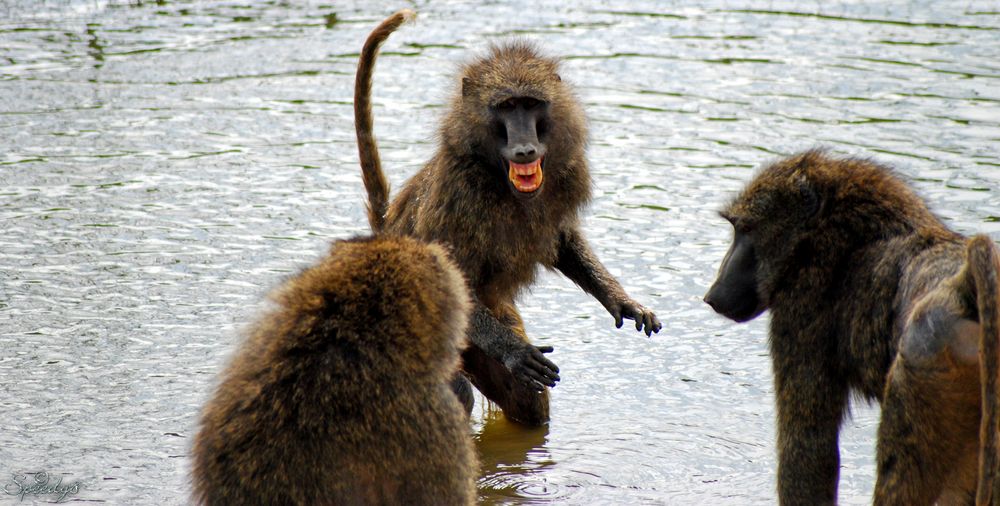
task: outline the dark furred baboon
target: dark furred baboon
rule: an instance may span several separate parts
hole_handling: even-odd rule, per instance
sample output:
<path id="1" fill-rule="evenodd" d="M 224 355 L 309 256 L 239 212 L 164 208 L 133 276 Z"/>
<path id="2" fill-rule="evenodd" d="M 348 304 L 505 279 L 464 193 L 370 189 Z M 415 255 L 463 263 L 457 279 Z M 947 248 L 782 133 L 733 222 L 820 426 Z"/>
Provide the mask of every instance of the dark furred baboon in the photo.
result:
<path id="1" fill-rule="evenodd" d="M 997 342 L 1000 337 L 996 248 L 986 235 L 968 239 L 950 230 L 928 210 L 921 199 L 885 167 L 864 159 L 835 159 L 815 150 L 767 166 L 721 214 L 735 227 L 734 241 L 705 300 L 718 312 L 741 323 L 771 310 L 770 343 L 776 389 L 779 463 L 778 486 L 781 504 L 835 504 L 839 466 L 838 435 L 851 393 L 882 404 L 877 451 L 876 505 L 971 504 L 979 485 L 980 504 L 996 504 L 988 497 L 997 486 Z"/>
<path id="2" fill-rule="evenodd" d="M 558 368 L 543 355 L 552 348 L 530 345 L 514 302 L 519 293 L 533 283 L 539 266 L 558 269 L 603 304 L 621 327 L 623 317 L 636 320 L 636 328 L 650 334 L 662 327 L 653 312 L 632 300 L 591 251 L 578 226 L 578 212 L 590 200 L 591 185 L 585 153 L 586 127 L 583 112 L 568 85 L 560 80 L 557 60 L 542 56 L 527 42 L 513 42 L 493 47 L 488 55 L 463 66 L 460 84 L 440 129 L 440 144 L 433 158 L 407 182 L 390 205 L 388 185 L 382 171 L 372 131 L 370 100 L 371 76 L 378 47 L 404 16 L 396 13 L 377 28 L 367 40 L 359 62 L 355 96 L 355 116 L 363 176 L 368 195 L 369 219 L 373 230 L 445 243 L 467 279 L 475 298 L 469 335 L 472 344 L 463 355 L 463 368 L 477 388 L 514 420 L 533 425 L 548 421 L 547 387 L 559 380 Z"/>
<path id="3" fill-rule="evenodd" d="M 470 298 L 460 273 L 441 247 L 406 238 L 376 237 L 337 241 L 326 258 L 290 280 L 272 296 L 278 307 L 259 323 L 221 377 L 221 384 L 205 408 L 193 449 L 194 499 L 206 505 L 474 504 L 476 496 L 474 480 L 477 466 L 466 417 L 450 387 L 464 345 Z"/>

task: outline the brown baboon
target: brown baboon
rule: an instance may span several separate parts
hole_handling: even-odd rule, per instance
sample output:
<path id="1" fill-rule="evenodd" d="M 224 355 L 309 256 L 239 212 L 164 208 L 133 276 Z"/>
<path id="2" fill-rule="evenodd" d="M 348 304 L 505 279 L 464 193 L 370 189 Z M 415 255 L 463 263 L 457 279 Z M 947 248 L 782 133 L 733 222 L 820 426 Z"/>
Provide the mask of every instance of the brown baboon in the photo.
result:
<path id="1" fill-rule="evenodd" d="M 850 394 L 883 404 L 878 435 L 875 505 L 971 504 L 979 485 L 980 504 L 996 504 L 988 497 L 997 485 L 997 413 L 998 267 L 996 248 L 986 235 L 968 239 L 950 230 L 928 210 L 923 201 L 885 167 L 864 159 L 836 159 L 815 150 L 767 166 L 721 213 L 735 228 L 733 243 L 705 300 L 720 314 L 742 323 L 770 309 L 770 349 L 774 370 L 778 421 L 778 488 L 781 505 L 835 503 L 839 468 L 838 431 L 847 411 Z"/>
<path id="2" fill-rule="evenodd" d="M 558 77 L 558 61 L 541 55 L 531 44 L 519 41 L 492 47 L 489 54 L 462 67 L 458 89 L 440 128 L 439 147 L 430 161 L 407 182 L 391 204 L 372 131 L 370 99 L 371 78 L 378 47 L 407 16 L 397 13 L 377 28 L 366 41 L 359 63 L 355 95 L 355 116 L 360 155 L 372 229 L 396 235 L 407 235 L 447 245 L 473 291 L 473 309 L 469 333 L 471 345 L 463 355 L 463 369 L 479 390 L 514 420 L 534 425 L 548 421 L 547 390 L 559 379 L 557 367 L 543 355 L 553 348 L 530 345 L 514 302 L 518 294 L 533 283 L 539 266 L 559 270 L 603 304 L 621 327 L 623 318 L 635 320 L 637 329 L 649 335 L 662 327 L 653 312 L 632 300 L 591 251 L 578 225 L 578 212 L 590 199 L 591 185 L 585 153 L 586 133 L 585 117 L 569 86 Z M 460 376 L 456 378 L 457 391 L 467 380 Z"/>
<path id="3" fill-rule="evenodd" d="M 449 386 L 463 350 L 470 301 L 462 276 L 441 247 L 406 238 L 374 237 L 337 241 L 326 258 L 290 280 L 272 296 L 278 307 L 258 324 L 222 376 L 221 384 L 204 410 L 193 450 L 194 495 L 199 504 L 216 505 L 425 504 L 474 504 L 476 496 L 474 479 L 477 468 L 466 416 Z"/>

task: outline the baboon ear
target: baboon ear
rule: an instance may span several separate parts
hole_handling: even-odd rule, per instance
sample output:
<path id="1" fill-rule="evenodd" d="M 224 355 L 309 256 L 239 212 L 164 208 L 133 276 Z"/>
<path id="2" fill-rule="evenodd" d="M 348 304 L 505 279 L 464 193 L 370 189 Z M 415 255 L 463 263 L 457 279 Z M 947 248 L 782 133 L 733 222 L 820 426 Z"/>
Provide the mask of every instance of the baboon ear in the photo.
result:
<path id="1" fill-rule="evenodd" d="M 561 77 L 558 73 L 554 74 L 554 77 L 556 81 L 561 81 Z"/>
<path id="2" fill-rule="evenodd" d="M 474 91 L 476 86 L 472 78 L 468 77 L 462 77 L 462 93 L 463 97 L 467 97 L 471 95 Z"/>

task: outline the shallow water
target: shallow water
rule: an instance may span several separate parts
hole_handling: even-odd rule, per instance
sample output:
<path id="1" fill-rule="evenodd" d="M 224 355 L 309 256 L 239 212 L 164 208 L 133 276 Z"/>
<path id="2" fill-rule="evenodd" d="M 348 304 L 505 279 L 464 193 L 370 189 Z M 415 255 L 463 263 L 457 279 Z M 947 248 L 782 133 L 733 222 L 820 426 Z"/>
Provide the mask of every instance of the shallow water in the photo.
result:
<path id="1" fill-rule="evenodd" d="M 1000 9 L 986 1 L 781 2 L 715 0 L 693 4 L 669 1 L 587 2 L 412 2 L 420 19 L 391 37 L 377 69 L 374 91 L 376 129 L 391 182 L 397 187 L 433 152 L 433 131 L 457 64 L 499 37 L 523 36 L 566 58 L 562 77 L 575 85 L 590 117 L 595 198 L 583 225 L 595 250 L 634 298 L 656 309 L 665 329 L 651 339 L 614 325 L 602 308 L 564 278 L 546 273 L 521 304 L 529 333 L 538 343 L 553 345 L 563 380 L 552 392 L 552 423 L 543 429 L 521 429 L 478 404 L 473 427 L 484 466 L 479 490 L 486 504 L 773 504 L 775 459 L 771 373 L 766 351 L 766 317 L 738 326 L 716 316 L 700 301 L 728 244 L 730 228 L 713 212 L 767 160 L 820 144 L 842 154 L 872 155 L 895 165 L 954 229 L 1000 235 Z M 0 3 L 0 436 L 0 483 L 11 473 L 42 470 L 86 485 L 72 500 L 121 504 L 185 504 L 188 491 L 187 458 L 198 410 L 267 289 L 319 256 L 329 241 L 366 230 L 350 107 L 356 55 L 367 32 L 399 4 L 351 2 L 9 0 Z M 875 411 L 858 404 L 842 438 L 841 503 L 862 505 L 871 501 Z"/>

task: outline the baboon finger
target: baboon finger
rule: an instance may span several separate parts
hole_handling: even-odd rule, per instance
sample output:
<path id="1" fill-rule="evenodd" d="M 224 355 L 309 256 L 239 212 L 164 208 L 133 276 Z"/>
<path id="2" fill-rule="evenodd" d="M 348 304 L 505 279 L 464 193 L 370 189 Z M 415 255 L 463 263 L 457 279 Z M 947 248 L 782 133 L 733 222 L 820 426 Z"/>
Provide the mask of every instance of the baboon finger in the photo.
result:
<path id="1" fill-rule="evenodd" d="M 535 363 L 535 370 L 548 380 L 552 382 L 549 386 L 554 386 L 555 382 L 560 380 L 560 377 L 557 372 L 541 363 Z"/>
<path id="2" fill-rule="evenodd" d="M 652 333 L 658 332 L 660 328 L 660 325 L 654 313 L 647 311 L 645 315 L 646 323 L 645 322 L 647 337 L 651 337 Z"/>
<path id="3" fill-rule="evenodd" d="M 555 373 L 559 372 L 558 366 L 548 359 L 543 355 L 540 352 L 535 354 L 532 358 L 543 368 L 551 371 Z"/>
<path id="4" fill-rule="evenodd" d="M 650 313 L 651 318 L 651 322 L 653 326 L 653 332 L 657 333 L 662 329 L 662 325 L 654 313 Z"/>
<path id="5" fill-rule="evenodd" d="M 525 368 L 523 374 L 526 383 L 530 386 L 537 388 L 542 388 L 545 386 L 554 386 L 555 382 L 537 371 L 530 368 Z"/>
<path id="6" fill-rule="evenodd" d="M 535 354 L 527 361 L 527 365 L 533 369 L 541 373 L 546 374 L 550 372 L 557 372 L 558 368 L 550 361 L 540 354 Z"/>
<path id="7" fill-rule="evenodd" d="M 621 328 L 623 324 L 623 320 L 622 315 L 620 310 L 616 309 L 611 311 L 611 315 L 615 318 L 615 324 L 616 328 Z"/>
<path id="8" fill-rule="evenodd" d="M 536 346 L 536 348 L 539 352 L 544 353 L 549 353 L 553 351 L 555 349 L 551 346 Z"/>

